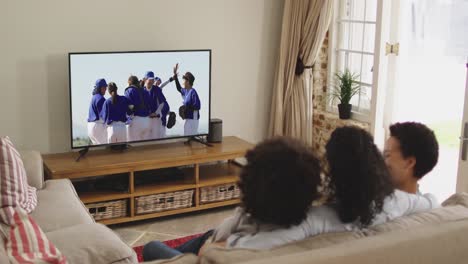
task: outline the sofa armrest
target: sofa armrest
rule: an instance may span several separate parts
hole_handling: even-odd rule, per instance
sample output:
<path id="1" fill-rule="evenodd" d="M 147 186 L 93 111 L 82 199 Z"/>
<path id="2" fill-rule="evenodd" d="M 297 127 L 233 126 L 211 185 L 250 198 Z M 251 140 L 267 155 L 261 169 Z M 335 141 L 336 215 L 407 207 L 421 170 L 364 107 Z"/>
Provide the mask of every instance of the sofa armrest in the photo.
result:
<path id="1" fill-rule="evenodd" d="M 28 184 L 38 189 L 38 190 L 43 189 L 44 183 L 44 176 L 43 161 L 41 155 L 38 151 L 19 151 L 27 174 Z"/>

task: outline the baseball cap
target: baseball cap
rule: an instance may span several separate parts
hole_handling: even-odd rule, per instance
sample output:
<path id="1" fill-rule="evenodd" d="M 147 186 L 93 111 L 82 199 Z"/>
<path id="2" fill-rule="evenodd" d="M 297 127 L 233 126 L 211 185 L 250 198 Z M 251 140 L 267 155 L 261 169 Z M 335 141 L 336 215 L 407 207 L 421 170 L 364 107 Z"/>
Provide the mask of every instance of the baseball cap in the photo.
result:
<path id="1" fill-rule="evenodd" d="M 195 78 L 191 72 L 187 72 L 183 75 L 183 79 L 184 79 L 188 80 L 191 84 L 193 84 L 195 80 Z"/>
<path id="2" fill-rule="evenodd" d="M 162 80 L 158 77 L 153 78 L 156 80 L 154 81 L 159 81 L 157 80 L 162 81 Z"/>
<path id="3" fill-rule="evenodd" d="M 95 88 L 107 87 L 107 83 L 105 79 L 103 78 L 99 78 L 101 79 L 97 79 L 95 83 Z"/>
<path id="4" fill-rule="evenodd" d="M 144 78 L 147 79 L 155 79 L 154 72 L 150 71 L 147 71 L 145 74 Z"/>

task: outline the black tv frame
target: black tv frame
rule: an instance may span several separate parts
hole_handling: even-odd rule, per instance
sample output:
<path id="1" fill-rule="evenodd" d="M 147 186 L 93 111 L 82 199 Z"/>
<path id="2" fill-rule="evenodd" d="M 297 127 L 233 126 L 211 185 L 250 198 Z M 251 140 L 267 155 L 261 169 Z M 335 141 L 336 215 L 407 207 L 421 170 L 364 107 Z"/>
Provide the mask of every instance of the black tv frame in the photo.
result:
<path id="1" fill-rule="evenodd" d="M 208 133 L 192 135 L 188 136 L 179 136 L 163 138 L 135 141 L 127 142 L 111 143 L 95 145 L 79 146 L 73 146 L 73 130 L 72 107 L 71 67 L 70 59 L 71 55 L 101 54 L 110 54 L 133 53 L 151 53 L 174 52 L 209 52 L 209 86 L 208 111 L 209 109 L 208 118 L 208 123 L 211 118 L 211 76 L 212 54 L 212 49 L 196 49 L 192 50 L 171 50 L 131 51 L 117 51 L 95 52 L 68 52 L 69 86 L 69 105 L 70 127 L 70 143 L 71 149 L 86 149 L 94 147 L 115 146 L 122 145 L 126 145 L 134 143 L 140 143 L 157 141 L 178 139 L 198 137 L 202 136 L 206 136 L 210 133 L 208 125 Z"/>

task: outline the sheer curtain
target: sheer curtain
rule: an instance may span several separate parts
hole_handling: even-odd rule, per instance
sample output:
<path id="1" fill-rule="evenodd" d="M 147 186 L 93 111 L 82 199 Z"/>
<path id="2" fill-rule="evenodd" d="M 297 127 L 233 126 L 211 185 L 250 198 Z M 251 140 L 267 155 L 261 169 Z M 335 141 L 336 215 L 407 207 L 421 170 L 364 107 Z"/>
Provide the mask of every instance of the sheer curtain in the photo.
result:
<path id="1" fill-rule="evenodd" d="M 312 117 L 313 77 L 310 69 L 314 64 L 329 27 L 332 15 L 333 5 L 333 0 L 285 0 L 279 58 L 274 86 L 271 109 L 269 135 L 273 136 L 284 135 L 300 139 L 309 144 L 312 142 Z"/>

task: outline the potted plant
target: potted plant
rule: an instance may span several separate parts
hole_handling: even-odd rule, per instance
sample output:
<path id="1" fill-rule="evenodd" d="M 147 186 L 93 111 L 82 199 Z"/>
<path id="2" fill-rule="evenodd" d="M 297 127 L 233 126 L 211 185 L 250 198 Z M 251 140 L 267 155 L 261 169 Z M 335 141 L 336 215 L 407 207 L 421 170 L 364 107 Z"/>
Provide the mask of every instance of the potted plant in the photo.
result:
<path id="1" fill-rule="evenodd" d="M 337 99 L 340 103 L 338 104 L 339 116 L 340 119 L 349 119 L 351 114 L 352 105 L 350 103 L 351 98 L 360 92 L 361 88 L 358 81 L 359 77 L 357 74 L 352 73 L 346 68 L 343 72 L 339 72 L 335 74 L 335 84 L 333 85 L 333 89 L 330 95 L 333 101 Z"/>

